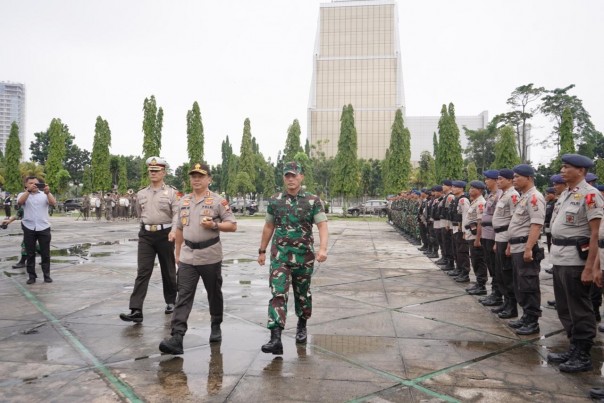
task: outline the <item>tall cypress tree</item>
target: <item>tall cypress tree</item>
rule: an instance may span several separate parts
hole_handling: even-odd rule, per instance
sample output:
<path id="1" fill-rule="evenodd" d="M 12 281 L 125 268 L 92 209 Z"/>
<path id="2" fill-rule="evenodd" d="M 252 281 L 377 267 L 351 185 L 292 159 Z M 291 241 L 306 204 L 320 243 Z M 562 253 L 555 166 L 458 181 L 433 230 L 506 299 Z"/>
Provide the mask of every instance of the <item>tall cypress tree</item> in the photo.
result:
<path id="1" fill-rule="evenodd" d="M 399 108 L 395 115 L 394 121 L 391 128 L 390 144 L 387 153 L 387 157 L 384 162 L 384 189 L 387 194 L 393 193 L 397 193 L 408 187 L 409 182 L 409 178 L 412 168 L 410 160 L 411 156 L 410 141 L 410 133 L 408 129 L 404 127 L 402 112 Z"/>
<path id="2" fill-rule="evenodd" d="M 354 110 L 351 104 L 344 106 L 342 111 L 340 133 L 338 143 L 338 150 L 334 162 L 332 186 L 332 192 L 344 196 L 345 205 L 348 197 L 356 194 L 359 184 L 359 169 L 357 153 L 357 133 L 354 121 Z M 346 214 L 346 208 L 344 208 L 344 214 Z"/>
<path id="3" fill-rule="evenodd" d="M 439 147 L 437 134 L 435 131 L 433 134 L 433 152 L 432 154 L 434 162 L 434 173 L 435 175 L 434 180 L 435 182 L 440 181 L 440 174 L 438 154 L 438 149 Z"/>
<path id="4" fill-rule="evenodd" d="M 152 156 L 159 156 L 161 149 L 161 135 L 163 124 L 163 110 L 161 107 L 157 108 L 156 100 L 153 94 L 150 98 L 145 98 L 143 106 L 143 123 L 142 127 L 144 135 L 143 140 L 143 156 L 141 170 L 141 186 L 145 186 L 149 184 L 149 180 L 147 172 L 146 160 Z"/>
<path id="5" fill-rule="evenodd" d="M 245 196 L 246 193 L 250 193 L 255 191 L 256 167 L 252 143 L 252 138 L 249 118 L 245 118 L 240 151 L 240 155 L 237 168 L 237 173 L 235 177 L 236 184 L 235 188 L 237 193 Z M 244 196 L 244 208 L 246 204 Z"/>
<path id="6" fill-rule="evenodd" d="M 16 122 L 12 122 L 9 136 L 7 140 L 5 151 L 6 152 L 5 163 L 5 189 L 11 193 L 17 193 L 23 190 L 23 180 L 20 173 L 19 166 L 22 155 L 21 149 L 21 145 L 19 137 L 19 128 Z"/>
<path id="7" fill-rule="evenodd" d="M 446 120 L 444 141 L 442 135 L 439 146 L 439 154 L 444 154 L 441 156 L 443 172 L 442 172 L 443 178 L 458 179 L 463 176 L 463 164 L 462 149 L 460 141 L 460 132 L 455 119 L 455 112 L 453 103 L 450 103 Z"/>
<path id="8" fill-rule="evenodd" d="M 511 126 L 504 126 L 500 131 L 495 147 L 495 160 L 492 166 L 496 169 L 511 168 L 520 163 L 520 159 L 518 153 L 516 145 L 515 132 Z"/>
<path id="9" fill-rule="evenodd" d="M 298 152 L 303 151 L 300 140 L 300 135 L 301 131 L 299 123 L 297 119 L 295 119 L 288 129 L 287 137 L 285 147 L 283 153 L 283 161 L 287 162 L 295 160 L 295 156 Z"/>
<path id="10" fill-rule="evenodd" d="M 120 156 L 118 160 L 118 190 L 121 195 L 126 194 L 128 187 L 128 183 L 127 170 L 126 159 L 124 156 Z"/>
<path id="11" fill-rule="evenodd" d="M 230 160 L 233 153 L 232 146 L 227 135 L 225 140 L 221 143 L 221 158 L 222 174 L 223 172 L 222 179 L 222 188 L 227 195 L 228 193 L 230 177 L 229 175 L 230 169 Z"/>
<path id="12" fill-rule="evenodd" d="M 303 184 L 306 188 L 307 191 L 314 194 L 316 191 L 316 184 L 314 178 L 312 161 L 304 151 L 300 151 L 294 156 L 294 160 L 300 164 L 303 168 L 304 180 Z"/>
<path id="13" fill-rule="evenodd" d="M 202 162 L 204 155 L 204 132 L 200 110 L 198 103 L 196 100 L 193 104 L 192 109 L 187 112 L 187 148 L 190 166 L 198 162 Z"/>
<path id="14" fill-rule="evenodd" d="M 575 153 L 575 146 L 573 136 L 573 116 L 570 108 L 565 108 L 562 115 L 560 127 L 560 155 Z"/>
<path id="15" fill-rule="evenodd" d="M 62 193 L 67 184 L 66 182 L 69 178 L 69 173 L 64 169 L 63 164 L 66 153 L 66 144 L 69 134 L 67 129 L 63 124 L 59 118 L 52 119 L 48 132 L 49 134 L 49 144 L 48 157 L 45 166 L 46 179 L 52 191 L 58 194 Z"/>
<path id="16" fill-rule="evenodd" d="M 95 134 L 93 142 L 93 149 L 91 159 L 92 183 L 93 191 L 98 191 L 105 192 L 111 189 L 112 184 L 111 177 L 110 164 L 111 158 L 109 148 L 111 145 L 111 132 L 107 121 L 98 115 L 95 126 Z"/>

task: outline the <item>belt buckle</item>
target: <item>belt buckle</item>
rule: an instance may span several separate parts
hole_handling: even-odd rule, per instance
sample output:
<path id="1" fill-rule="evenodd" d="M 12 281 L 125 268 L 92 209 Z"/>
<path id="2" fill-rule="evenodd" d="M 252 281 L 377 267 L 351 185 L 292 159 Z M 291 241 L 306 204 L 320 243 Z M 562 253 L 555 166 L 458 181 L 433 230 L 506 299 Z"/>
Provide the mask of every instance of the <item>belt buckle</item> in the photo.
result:
<path id="1" fill-rule="evenodd" d="M 150 225 L 150 231 L 153 232 L 157 231 L 157 225 Z"/>

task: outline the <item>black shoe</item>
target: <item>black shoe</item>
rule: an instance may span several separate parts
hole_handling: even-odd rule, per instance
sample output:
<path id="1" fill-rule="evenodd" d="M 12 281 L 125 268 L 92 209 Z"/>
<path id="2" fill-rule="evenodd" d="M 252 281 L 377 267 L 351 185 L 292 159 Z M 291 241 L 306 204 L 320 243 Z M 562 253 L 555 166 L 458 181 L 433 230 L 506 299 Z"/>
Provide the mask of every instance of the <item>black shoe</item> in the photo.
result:
<path id="1" fill-rule="evenodd" d="M 29 278 L 26 282 L 26 284 L 34 284 L 36 281 L 36 279 L 34 278 Z"/>
<path id="2" fill-rule="evenodd" d="M 131 322 L 139 323 L 143 322 L 143 315 L 141 310 L 132 309 L 130 314 L 125 314 L 123 313 L 119 315 L 120 319 L 124 321 Z"/>
<path id="3" fill-rule="evenodd" d="M 446 265 L 447 263 L 446 259 L 443 257 L 440 258 L 440 259 L 435 262 L 435 264 L 439 265 L 443 264 L 441 265 Z"/>
<path id="4" fill-rule="evenodd" d="M 544 271 L 549 274 L 553 274 L 553 268 L 547 268 L 549 269 L 545 269 Z"/>
<path id="5" fill-rule="evenodd" d="M 282 328 L 278 327 L 271 330 L 271 338 L 269 342 L 265 344 L 261 347 L 262 352 L 267 353 L 271 353 L 277 355 L 283 354 L 283 348 L 281 340 L 281 336 Z"/>
<path id="6" fill-rule="evenodd" d="M 425 246 L 423 246 L 419 248 L 418 249 L 418 250 L 424 252 L 422 251 L 427 251 L 428 249 L 428 247 L 424 245 Z"/>
<path id="7" fill-rule="evenodd" d="M 510 308 L 508 309 L 501 311 L 503 312 L 498 313 L 498 317 L 502 319 L 507 319 L 514 318 L 518 317 L 518 312 L 516 308 Z"/>
<path id="8" fill-rule="evenodd" d="M 211 326 L 211 333 L 209 338 L 209 342 L 221 342 L 222 340 L 221 330 L 220 323 L 212 323 Z"/>
<path id="9" fill-rule="evenodd" d="M 426 255 L 429 258 L 433 258 L 431 259 L 438 258 L 439 258 L 439 255 L 440 254 L 432 252 L 434 253 L 430 253 Z"/>
<path id="10" fill-rule="evenodd" d="M 462 274 L 458 269 L 452 269 L 448 271 L 447 270 L 446 274 L 452 277 L 457 277 Z"/>
<path id="11" fill-rule="evenodd" d="M 172 314 L 174 311 L 175 305 L 173 304 L 167 304 L 165 308 L 164 314 Z"/>
<path id="12" fill-rule="evenodd" d="M 604 332 L 604 324 L 599 324 L 598 326 L 598 330 L 601 332 Z"/>
<path id="13" fill-rule="evenodd" d="M 444 266 L 440 265 L 439 267 L 442 271 L 447 272 L 449 272 L 455 270 L 455 268 L 450 266 Z"/>
<path id="14" fill-rule="evenodd" d="M 481 303 L 485 306 L 500 306 L 503 304 L 503 300 L 500 296 L 493 294 L 491 294 L 485 298 Z"/>
<path id="15" fill-rule="evenodd" d="M 469 295 L 486 295 L 487 293 L 487 291 L 485 287 L 483 286 L 479 286 L 472 290 L 468 291 L 467 291 Z"/>
<path id="16" fill-rule="evenodd" d="M 526 323 L 521 327 L 516 329 L 516 334 L 521 335 L 527 335 L 538 334 L 540 331 L 539 325 L 538 321 L 533 320 L 532 322 Z"/>
<path id="17" fill-rule="evenodd" d="M 44 282 L 47 283 L 52 283 L 53 281 L 51 277 L 49 276 L 45 276 L 44 278 Z"/>
<path id="18" fill-rule="evenodd" d="M 307 339 L 306 319 L 300 318 L 299 318 L 297 326 L 296 335 L 296 342 L 297 344 L 301 344 L 306 343 Z"/>
<path id="19" fill-rule="evenodd" d="M 163 340 L 159 345 L 159 350 L 163 353 L 177 355 L 183 354 L 183 335 L 178 333 L 173 335 L 168 339 Z"/>
<path id="20" fill-rule="evenodd" d="M 498 314 L 506 310 L 508 306 L 508 304 L 506 300 L 501 306 L 494 308 L 491 309 L 491 312 L 497 314 Z"/>
<path id="21" fill-rule="evenodd" d="M 518 329 L 522 327 L 526 324 L 526 315 L 523 315 L 522 317 L 516 320 L 509 321 L 507 325 L 511 328 L 516 329 Z"/>
<path id="22" fill-rule="evenodd" d="M 593 367 L 589 351 L 590 347 L 586 348 L 585 346 L 577 345 L 577 347 L 566 362 L 560 364 L 559 369 L 561 372 L 565 372 L 572 373 L 589 371 L 593 370 Z"/>
<path id="23" fill-rule="evenodd" d="M 554 300 L 548 300 L 547 303 L 548 306 L 556 307 L 556 301 Z"/>
<path id="24" fill-rule="evenodd" d="M 573 355 L 576 348 L 575 344 L 571 344 L 569 350 L 561 353 L 549 353 L 547 356 L 547 362 L 550 363 L 563 363 L 569 360 L 572 355 Z"/>
<path id="25" fill-rule="evenodd" d="M 25 262 L 21 262 L 21 261 L 11 267 L 14 269 L 24 268 L 26 265 L 24 264 L 26 263 Z"/>
<path id="26" fill-rule="evenodd" d="M 477 288 L 480 287 L 479 284 L 475 283 L 477 284 L 473 284 L 473 285 L 466 288 L 465 291 L 468 292 Z"/>
<path id="27" fill-rule="evenodd" d="M 455 281 L 459 283 L 465 283 L 470 282 L 470 279 L 468 275 L 469 274 L 463 273 L 458 276 L 459 277 L 454 278 Z M 486 289 L 485 292 L 486 294 Z"/>
<path id="28" fill-rule="evenodd" d="M 604 399 L 604 388 L 591 388 L 589 392 L 591 398 L 596 399 Z"/>

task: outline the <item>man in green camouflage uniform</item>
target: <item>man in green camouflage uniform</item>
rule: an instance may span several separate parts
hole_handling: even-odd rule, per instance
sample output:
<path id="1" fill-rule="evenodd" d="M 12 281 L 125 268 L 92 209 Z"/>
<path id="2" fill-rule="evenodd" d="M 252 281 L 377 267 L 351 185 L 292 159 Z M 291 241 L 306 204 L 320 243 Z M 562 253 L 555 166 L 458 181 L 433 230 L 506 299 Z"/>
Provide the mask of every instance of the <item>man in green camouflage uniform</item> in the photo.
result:
<path id="1" fill-rule="evenodd" d="M 259 252 L 258 264 L 265 265 L 267 243 L 273 238 L 270 253 L 271 257 L 269 282 L 273 298 L 269 301 L 267 326 L 271 331 L 271 340 L 261 348 L 264 353 L 283 354 L 283 347 L 281 341 L 281 333 L 286 323 L 288 294 L 291 279 L 294 292 L 296 314 L 298 318 L 296 337 L 296 343 L 305 343 L 307 338 L 306 321 L 311 317 L 312 301 L 310 286 L 315 258 L 319 262 L 324 262 L 327 257 L 327 242 L 328 238 L 327 219 L 321 199 L 301 189 L 301 184 L 304 178 L 301 165 L 295 162 L 289 162 L 284 166 L 283 177 L 286 191 L 274 195 L 269 201 Z M 319 228 L 320 248 L 315 257 L 312 228 L 313 222 Z"/>

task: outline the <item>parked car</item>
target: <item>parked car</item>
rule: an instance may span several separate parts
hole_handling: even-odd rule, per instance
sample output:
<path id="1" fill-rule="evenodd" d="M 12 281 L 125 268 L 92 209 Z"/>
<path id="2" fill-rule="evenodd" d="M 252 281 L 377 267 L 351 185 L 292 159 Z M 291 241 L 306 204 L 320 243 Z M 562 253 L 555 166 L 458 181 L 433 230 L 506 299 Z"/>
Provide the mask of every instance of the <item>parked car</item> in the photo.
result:
<path id="1" fill-rule="evenodd" d="M 354 216 L 358 216 L 362 214 L 368 214 L 377 215 L 383 217 L 387 215 L 387 200 L 369 200 L 359 205 L 348 208 L 348 213 Z"/>
<path id="2" fill-rule="evenodd" d="M 235 213 L 239 213 L 243 212 L 243 200 L 235 200 L 230 203 L 230 207 L 234 214 Z M 249 215 L 254 215 L 257 211 L 258 213 L 258 204 L 254 201 L 248 201 L 246 202 L 246 206 L 245 208 Z"/>
<path id="3" fill-rule="evenodd" d="M 68 212 L 73 210 L 77 210 L 78 211 L 81 209 L 82 205 L 82 198 L 76 198 L 72 199 L 68 199 L 63 202 L 62 207 L 63 211 Z"/>

